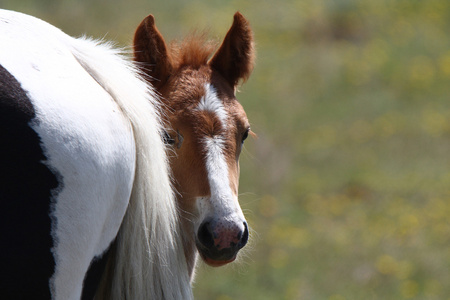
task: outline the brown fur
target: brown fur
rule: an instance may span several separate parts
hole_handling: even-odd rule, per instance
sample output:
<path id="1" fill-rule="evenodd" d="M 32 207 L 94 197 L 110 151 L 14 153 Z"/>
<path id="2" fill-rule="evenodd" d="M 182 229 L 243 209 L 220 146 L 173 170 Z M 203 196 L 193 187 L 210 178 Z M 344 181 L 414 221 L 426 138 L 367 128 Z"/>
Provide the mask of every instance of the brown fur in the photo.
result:
<path id="1" fill-rule="evenodd" d="M 253 33 L 247 20 L 238 11 L 234 16 L 234 21 L 225 38 L 221 45 L 213 57 L 208 61 L 217 45 L 216 42 L 207 40 L 205 33 L 199 34 L 193 33 L 181 41 L 177 42 L 172 42 L 168 48 L 164 39 L 156 26 L 154 16 L 150 15 L 141 22 L 136 31 L 134 39 L 134 59 L 139 65 L 143 71 L 153 79 L 152 84 L 159 89 L 167 82 L 168 77 L 172 76 L 181 68 L 188 66 L 197 69 L 202 66 L 208 64 L 213 68 L 217 70 L 232 87 L 236 88 L 239 80 L 241 79 L 245 82 L 249 77 L 254 67 L 255 55 L 253 37 Z"/>
<path id="2" fill-rule="evenodd" d="M 238 11 L 234 16 L 234 21 L 223 42 L 219 49 L 210 62 L 211 66 L 221 73 L 224 77 L 232 86 L 236 87 L 238 83 L 239 79 L 247 80 L 253 70 L 255 55 L 252 31 L 248 22 Z"/>
<path id="3" fill-rule="evenodd" d="M 158 81 L 152 83 L 157 88 L 165 84 L 168 77 L 172 74 L 173 70 L 170 54 L 167 50 L 167 47 L 161 34 L 155 26 L 155 21 L 154 16 L 150 15 L 143 20 L 136 30 L 133 43 L 134 43 L 134 61 L 142 63 L 138 66 L 143 70 L 144 75 L 146 73 L 154 79 L 158 79 Z"/>
<path id="4" fill-rule="evenodd" d="M 217 46 L 217 44 L 215 41 L 207 40 L 206 33 L 201 33 L 201 34 L 194 32 L 186 37 L 181 41 L 175 41 L 170 44 L 170 55 L 172 59 L 172 62 L 175 67 L 175 69 L 179 69 L 185 66 L 189 66 L 195 69 L 207 64 L 208 60 Z"/>

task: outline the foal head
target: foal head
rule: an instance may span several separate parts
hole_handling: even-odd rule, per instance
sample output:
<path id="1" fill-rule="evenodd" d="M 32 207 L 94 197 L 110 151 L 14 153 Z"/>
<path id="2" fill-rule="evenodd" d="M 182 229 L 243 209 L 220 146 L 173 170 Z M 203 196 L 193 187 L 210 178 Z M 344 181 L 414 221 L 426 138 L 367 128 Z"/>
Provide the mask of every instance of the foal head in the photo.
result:
<path id="1" fill-rule="evenodd" d="M 198 37 L 191 37 L 180 43 L 168 46 L 155 26 L 153 15 L 148 16 L 137 29 L 134 40 L 135 60 L 148 76 L 149 80 L 162 96 L 164 115 L 167 129 L 164 140 L 172 147 L 174 154 L 169 158 L 178 194 L 178 201 L 184 224 L 185 253 L 191 269 L 195 266 L 196 248 L 205 262 L 213 266 L 223 265 L 234 260 L 239 250 L 248 242 L 248 227 L 238 201 L 239 157 L 244 142 L 250 131 L 250 126 L 243 108 L 236 99 L 235 94 L 238 83 L 248 78 L 253 67 L 254 56 L 252 31 L 247 21 L 240 13 L 236 13 L 232 25 L 219 49 L 212 55 L 213 45 Z"/>

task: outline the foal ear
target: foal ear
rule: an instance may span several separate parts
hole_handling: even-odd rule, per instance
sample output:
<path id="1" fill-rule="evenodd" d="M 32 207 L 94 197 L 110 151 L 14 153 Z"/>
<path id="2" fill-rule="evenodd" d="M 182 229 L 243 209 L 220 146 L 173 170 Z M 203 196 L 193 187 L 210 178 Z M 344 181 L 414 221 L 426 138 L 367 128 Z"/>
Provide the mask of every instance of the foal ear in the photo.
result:
<path id="1" fill-rule="evenodd" d="M 235 89 L 240 79 L 244 81 L 248 79 L 253 68 L 255 54 L 253 38 L 253 33 L 248 22 L 243 15 L 238 12 L 235 13 L 233 23 L 226 36 L 222 44 L 210 61 L 209 63 L 211 67 L 215 68 Z"/>
<path id="2" fill-rule="evenodd" d="M 161 34 L 156 27 L 153 15 L 148 15 L 141 23 L 136 30 L 133 43 L 134 45 L 134 59 L 138 64 L 142 71 L 153 79 L 152 83 L 158 90 L 166 83 L 172 72 L 173 67 L 168 53 L 166 44 Z"/>

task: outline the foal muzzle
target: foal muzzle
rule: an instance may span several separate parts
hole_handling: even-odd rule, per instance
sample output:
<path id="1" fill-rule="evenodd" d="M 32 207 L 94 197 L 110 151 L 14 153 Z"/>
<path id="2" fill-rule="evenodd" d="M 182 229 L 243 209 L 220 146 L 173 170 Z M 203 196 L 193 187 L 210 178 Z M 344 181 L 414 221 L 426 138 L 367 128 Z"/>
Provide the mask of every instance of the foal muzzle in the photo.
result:
<path id="1" fill-rule="evenodd" d="M 235 260 L 238 252 L 242 248 L 247 244 L 249 233 L 247 223 L 244 221 L 239 221 L 222 218 L 218 220 L 211 219 L 203 222 L 198 229 L 196 245 L 199 252 L 204 261 L 211 266 L 221 266 Z"/>

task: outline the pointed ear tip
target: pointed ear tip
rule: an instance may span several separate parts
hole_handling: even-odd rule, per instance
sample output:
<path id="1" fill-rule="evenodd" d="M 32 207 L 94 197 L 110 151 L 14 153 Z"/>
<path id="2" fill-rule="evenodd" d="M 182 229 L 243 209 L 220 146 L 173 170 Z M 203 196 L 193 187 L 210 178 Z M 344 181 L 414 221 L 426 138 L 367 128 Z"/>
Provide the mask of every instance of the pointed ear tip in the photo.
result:
<path id="1" fill-rule="evenodd" d="M 248 22 L 244 16 L 238 11 L 234 14 L 234 21 L 237 22 L 243 22 L 247 23 Z"/>
<path id="2" fill-rule="evenodd" d="M 151 14 L 150 14 L 142 21 L 144 22 L 148 25 L 154 26 L 155 24 L 155 19 L 153 15 Z"/>

